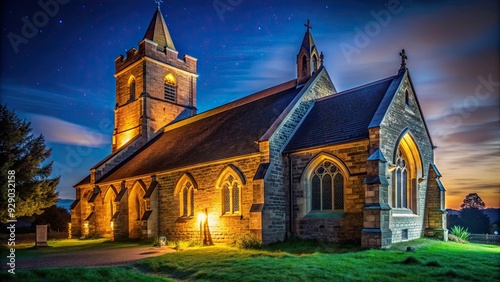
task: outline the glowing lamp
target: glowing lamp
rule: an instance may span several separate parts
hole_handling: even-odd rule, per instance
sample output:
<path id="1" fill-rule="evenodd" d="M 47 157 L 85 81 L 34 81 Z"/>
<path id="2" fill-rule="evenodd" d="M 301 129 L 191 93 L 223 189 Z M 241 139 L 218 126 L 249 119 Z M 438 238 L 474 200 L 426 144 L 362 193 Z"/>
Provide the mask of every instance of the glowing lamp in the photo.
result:
<path id="1" fill-rule="evenodd" d="M 205 221 L 206 217 L 205 213 L 199 213 L 198 216 L 198 220 L 202 222 Z"/>

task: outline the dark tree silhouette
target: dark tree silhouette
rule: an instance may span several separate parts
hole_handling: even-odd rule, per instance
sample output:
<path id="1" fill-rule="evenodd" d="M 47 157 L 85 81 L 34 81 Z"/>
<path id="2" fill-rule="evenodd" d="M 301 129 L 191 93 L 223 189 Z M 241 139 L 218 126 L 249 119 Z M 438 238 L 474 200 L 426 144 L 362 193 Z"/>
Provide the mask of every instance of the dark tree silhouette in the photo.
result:
<path id="1" fill-rule="evenodd" d="M 47 224 L 50 226 L 50 230 L 54 231 L 63 232 L 67 231 L 68 224 L 71 220 L 71 216 L 69 212 L 64 208 L 54 205 L 44 210 L 42 214 L 37 216 L 35 220 L 35 224 Z"/>
<path id="2" fill-rule="evenodd" d="M 477 208 L 467 208 L 461 210 L 460 216 L 463 223 L 463 227 L 467 228 L 470 233 L 480 234 L 489 233 L 489 217 L 481 210 Z"/>
<path id="3" fill-rule="evenodd" d="M 477 193 L 469 193 L 465 198 L 463 202 L 463 204 L 461 204 L 461 208 L 463 209 L 472 208 L 483 209 L 485 208 L 485 204 L 482 199 L 481 199 Z"/>
<path id="4" fill-rule="evenodd" d="M 42 213 L 44 208 L 47 208 L 55 204 L 58 198 L 58 193 L 54 190 L 59 182 L 59 177 L 55 178 L 50 178 L 52 167 L 52 162 L 43 164 L 46 159 L 50 157 L 51 151 L 45 147 L 43 135 L 37 137 L 32 134 L 29 121 L 22 120 L 12 111 L 7 108 L 8 107 L 0 104 L 0 132 L 2 132 L 2 137 L 0 141 L 0 204 L 0 221 L 5 222 L 9 219 L 14 219 L 23 216 L 29 216 Z"/>

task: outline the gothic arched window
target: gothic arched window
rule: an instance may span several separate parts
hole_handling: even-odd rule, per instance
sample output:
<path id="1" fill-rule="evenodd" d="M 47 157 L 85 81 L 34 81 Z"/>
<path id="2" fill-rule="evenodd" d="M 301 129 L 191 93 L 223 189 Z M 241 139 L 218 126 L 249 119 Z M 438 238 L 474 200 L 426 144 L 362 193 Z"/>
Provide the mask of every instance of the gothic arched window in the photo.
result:
<path id="1" fill-rule="evenodd" d="M 230 174 L 224 181 L 222 186 L 223 190 L 223 208 L 224 214 L 231 214 L 240 213 L 240 207 L 241 203 L 240 194 L 240 187 L 238 183 L 235 178 Z"/>
<path id="2" fill-rule="evenodd" d="M 398 154 L 396 159 L 395 180 L 394 207 L 399 208 L 408 208 L 408 197 L 407 193 L 408 181 L 408 177 L 407 162 L 401 150 L 398 150 Z"/>
<path id="3" fill-rule="evenodd" d="M 128 82 L 129 90 L 129 101 L 131 101 L 135 100 L 136 96 L 135 97 L 136 89 L 136 81 L 133 75 L 129 79 L 129 84 Z"/>
<path id="4" fill-rule="evenodd" d="M 418 214 L 418 185 L 417 181 L 422 174 L 422 164 L 418 147 L 410 133 L 406 132 L 401 138 L 394 154 L 394 162 L 392 176 L 393 180 L 392 187 L 392 207 L 398 209 L 410 209 L 414 214 Z"/>
<path id="5" fill-rule="evenodd" d="M 164 81 L 164 96 L 165 100 L 173 102 L 176 102 L 177 91 L 177 87 L 176 80 L 173 74 L 170 73 L 165 76 Z"/>
<path id="6" fill-rule="evenodd" d="M 182 211 L 181 216 L 186 217 L 193 216 L 194 212 L 194 187 L 189 180 L 183 186 L 181 195 L 180 200 L 180 206 L 182 207 Z"/>
<path id="7" fill-rule="evenodd" d="M 311 211 L 344 211 L 344 177 L 339 169 L 335 164 L 328 160 L 325 160 L 315 169 L 311 179 Z"/>

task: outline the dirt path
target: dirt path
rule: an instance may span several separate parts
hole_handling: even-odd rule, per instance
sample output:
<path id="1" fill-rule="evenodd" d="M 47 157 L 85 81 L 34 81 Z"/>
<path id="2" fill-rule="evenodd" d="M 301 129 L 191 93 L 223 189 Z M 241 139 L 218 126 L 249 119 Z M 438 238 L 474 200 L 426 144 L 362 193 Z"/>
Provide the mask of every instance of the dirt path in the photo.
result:
<path id="1" fill-rule="evenodd" d="M 82 267 L 121 265 L 131 264 L 141 259 L 158 256 L 175 251 L 174 249 L 164 247 L 162 248 L 137 246 L 139 247 L 130 247 L 114 249 L 87 250 L 65 254 L 66 253 L 54 254 L 49 254 L 34 258 L 30 258 L 22 259 L 16 262 L 16 269 L 52 268 L 59 267 Z"/>

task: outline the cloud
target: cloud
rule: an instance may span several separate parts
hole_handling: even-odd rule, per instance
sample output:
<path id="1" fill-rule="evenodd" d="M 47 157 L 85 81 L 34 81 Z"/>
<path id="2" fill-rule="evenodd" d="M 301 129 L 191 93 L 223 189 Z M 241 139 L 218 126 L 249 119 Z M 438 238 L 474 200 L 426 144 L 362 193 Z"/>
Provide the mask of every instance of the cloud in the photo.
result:
<path id="1" fill-rule="evenodd" d="M 39 134 L 43 134 L 47 142 L 54 143 L 74 145 L 97 148 L 110 143 L 111 137 L 96 130 L 48 116 L 32 114 L 28 114 L 28 119 L 31 123 L 34 133 Z"/>

